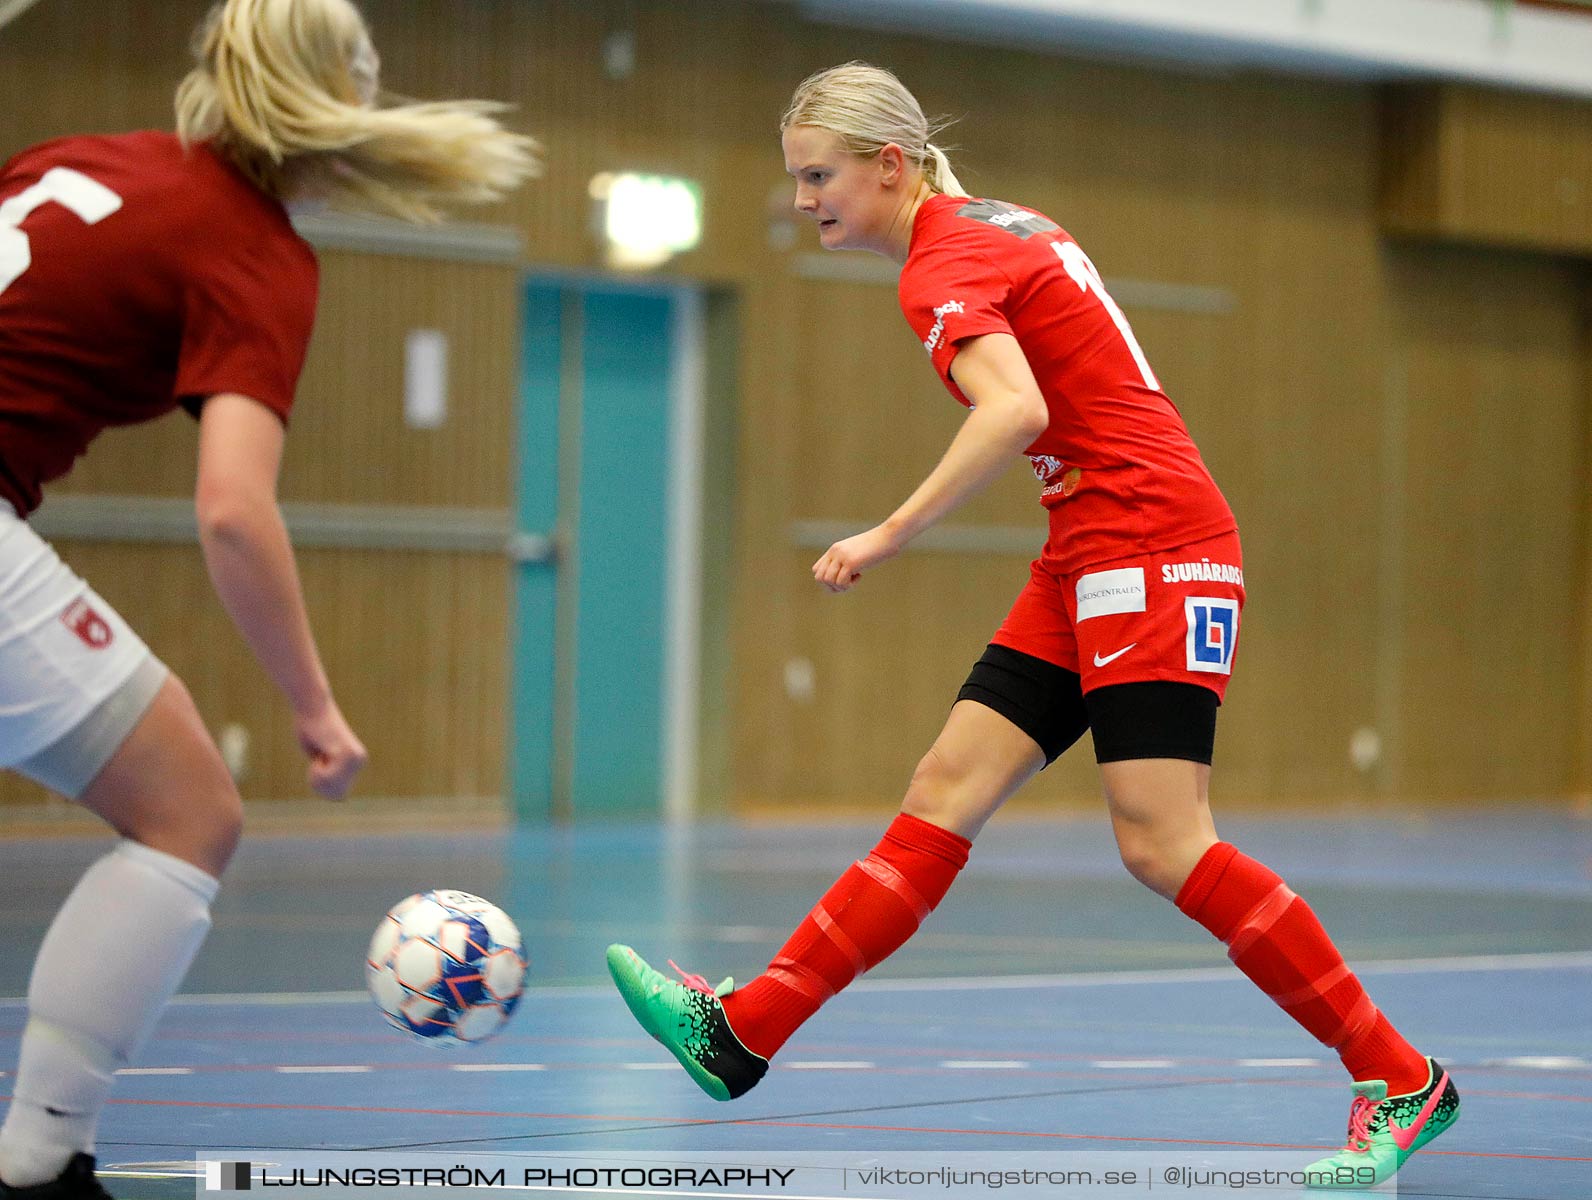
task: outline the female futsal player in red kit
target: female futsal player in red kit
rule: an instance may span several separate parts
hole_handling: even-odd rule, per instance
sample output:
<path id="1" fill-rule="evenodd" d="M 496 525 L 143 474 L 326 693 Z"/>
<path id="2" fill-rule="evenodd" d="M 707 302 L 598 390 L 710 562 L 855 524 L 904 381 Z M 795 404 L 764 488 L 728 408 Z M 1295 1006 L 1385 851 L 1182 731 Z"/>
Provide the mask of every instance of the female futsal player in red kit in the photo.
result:
<path id="1" fill-rule="evenodd" d="M 266 672 L 289 701 L 314 790 L 339 799 L 366 761 L 366 750 L 338 707 L 315 645 L 275 493 L 286 425 L 314 319 L 318 282 L 314 251 L 293 231 L 286 205 L 303 201 L 427 222 L 450 203 L 492 200 L 533 171 L 533 142 L 502 129 L 480 101 L 378 105 L 378 60 L 362 17 L 347 0 L 229 0 L 213 9 L 196 39 L 197 64 L 176 93 L 177 131 L 63 138 L 24 150 L 0 168 L 0 765 L 32 777 L 102 817 L 123 839 L 82 877 L 51 925 L 34 964 L 11 1104 L 0 1134 L 0 1200 L 104 1200 L 94 1169 L 95 1129 L 116 1072 L 133 1060 L 210 928 L 210 906 L 241 832 L 242 804 L 188 692 L 119 616 L 25 522 L 47 483 L 65 473 L 103 427 L 151 420 L 181 405 L 199 420 L 196 516 L 205 560 L 221 601 Z"/>
<path id="2" fill-rule="evenodd" d="M 774 1052 L 828 999 L 901 946 L 952 886 L 980 829 L 1009 796 L 1090 730 L 1121 860 L 1131 874 L 1224 942 L 1235 965 L 1312 1035 L 1339 1054 L 1354 1083 L 1347 1145 L 1312 1169 L 1349 1187 L 1383 1180 L 1458 1117 L 1459 1095 L 1442 1067 L 1413 1048 L 1376 1007 L 1307 904 L 1268 868 L 1217 837 L 1207 800 L 1217 712 L 1232 670 L 1245 594 L 1237 523 L 1122 313 L 1078 242 L 1036 210 L 965 194 L 913 97 L 890 72 L 855 62 L 813 75 L 798 88 L 781 126 L 797 210 L 816 221 L 824 248 L 869 250 L 901 263 L 900 307 L 950 394 L 972 410 L 940 463 L 909 499 L 880 525 L 835 544 L 812 567 L 818 584 L 842 594 L 1026 453 L 1039 477 L 1050 535 L 1005 621 L 969 675 L 940 735 L 916 768 L 899 813 L 876 848 L 841 875 L 758 979 L 719 998 L 695 975 L 669 981 L 624 945 L 609 948 L 609 969 L 632 1012 L 711 1096 L 730 1100 L 757 1084 Z"/>

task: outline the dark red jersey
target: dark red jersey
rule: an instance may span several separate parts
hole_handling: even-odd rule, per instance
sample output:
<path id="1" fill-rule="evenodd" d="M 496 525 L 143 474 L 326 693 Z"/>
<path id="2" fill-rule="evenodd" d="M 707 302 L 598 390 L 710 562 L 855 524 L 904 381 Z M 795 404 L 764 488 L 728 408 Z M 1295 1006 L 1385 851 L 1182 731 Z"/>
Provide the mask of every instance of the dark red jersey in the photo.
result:
<path id="1" fill-rule="evenodd" d="M 958 347 L 968 339 L 993 332 L 1014 335 L 1032 369 L 1050 412 L 1049 428 L 1026 449 L 1042 485 L 1042 502 L 1050 511 L 1050 533 L 1042 557 L 1057 572 L 1196 541 L 1237 528 L 1235 519 L 1200 456 L 1178 411 L 1162 390 L 1124 316 L 1107 292 L 1092 264 L 1068 233 L 1040 213 L 1000 201 L 940 196 L 925 201 L 917 215 L 899 286 L 900 305 L 953 397 L 969 404 L 951 374 Z"/>
<path id="2" fill-rule="evenodd" d="M 171 133 L 142 132 L 122 135 L 70 137 L 31 147 L 0 167 L 0 496 L 25 515 L 39 504 L 43 484 L 64 474 L 102 428 L 148 421 L 181 404 L 196 415 L 204 399 L 219 392 L 243 393 L 287 420 L 317 306 L 318 274 L 313 250 L 295 233 L 285 209 L 204 145 L 185 150 Z"/>

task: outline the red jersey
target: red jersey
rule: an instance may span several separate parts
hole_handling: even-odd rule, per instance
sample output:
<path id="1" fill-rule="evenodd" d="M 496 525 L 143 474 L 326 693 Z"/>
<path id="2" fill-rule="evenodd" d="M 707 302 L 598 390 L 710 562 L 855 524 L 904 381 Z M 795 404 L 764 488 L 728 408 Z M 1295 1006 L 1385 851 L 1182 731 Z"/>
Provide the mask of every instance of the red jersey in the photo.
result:
<path id="1" fill-rule="evenodd" d="M 1064 230 L 1038 212 L 1000 201 L 934 195 L 920 207 L 899 284 L 900 305 L 948 389 L 961 404 L 970 404 L 950 373 L 960 343 L 988 333 L 1010 333 L 1022 348 L 1049 409 L 1049 428 L 1026 449 L 1042 485 L 1041 501 L 1050 512 L 1050 533 L 1041 558 L 1056 573 L 1201 540 L 1237 528 L 1233 515 L 1201 458 L 1179 413 L 1164 394 L 1120 309 L 1109 296 L 1089 259 Z"/>
<path id="2" fill-rule="evenodd" d="M 102 428 L 151 420 L 181 404 L 196 416 L 204 399 L 220 392 L 241 392 L 287 420 L 317 306 L 318 272 L 313 250 L 295 233 L 285 209 L 204 145 L 185 150 L 171 133 L 142 132 L 122 135 L 70 137 L 31 147 L 0 167 L 0 496 L 24 515 L 39 505 L 42 484 L 64 474 Z"/>

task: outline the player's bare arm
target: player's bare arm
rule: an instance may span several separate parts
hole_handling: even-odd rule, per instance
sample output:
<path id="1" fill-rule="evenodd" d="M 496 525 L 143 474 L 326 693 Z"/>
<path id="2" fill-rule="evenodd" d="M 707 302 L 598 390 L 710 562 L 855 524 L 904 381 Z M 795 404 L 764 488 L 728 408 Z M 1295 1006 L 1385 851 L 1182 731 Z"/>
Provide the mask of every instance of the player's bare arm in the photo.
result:
<path id="1" fill-rule="evenodd" d="M 954 359 L 953 376 L 974 407 L 939 464 L 905 503 L 879 526 L 834 544 L 813 566 L 814 579 L 833 593 L 845 592 L 859 580 L 863 571 L 898 554 L 915 537 L 993 481 L 1046 429 L 1050 414 L 1028 363 L 1014 336 L 996 332 L 967 340 Z"/>
<path id="2" fill-rule="evenodd" d="M 341 798 L 366 760 L 367 752 L 338 709 L 312 637 L 290 541 L 277 504 L 277 484 L 285 433 L 279 417 L 245 395 L 223 394 L 208 399 L 201 413 L 199 461 L 195 503 L 201 542 L 212 582 L 224 607 L 268 675 L 292 705 L 299 742 L 310 761 L 310 785 L 327 798 Z"/>

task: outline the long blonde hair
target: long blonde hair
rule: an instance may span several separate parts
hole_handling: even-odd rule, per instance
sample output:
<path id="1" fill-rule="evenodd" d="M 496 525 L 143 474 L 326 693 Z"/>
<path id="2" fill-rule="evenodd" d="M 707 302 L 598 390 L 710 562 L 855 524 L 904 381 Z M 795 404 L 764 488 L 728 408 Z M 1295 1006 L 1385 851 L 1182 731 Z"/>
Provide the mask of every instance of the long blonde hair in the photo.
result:
<path id="1" fill-rule="evenodd" d="M 929 122 L 915 97 L 892 72 L 860 61 L 853 61 L 812 74 L 798 86 L 781 121 L 781 132 L 794 125 L 811 125 L 839 134 L 849 154 L 870 158 L 891 142 L 900 146 L 934 192 L 962 198 L 969 195 L 956 178 L 945 151 L 930 140 L 945 128 L 946 122 Z"/>
<path id="2" fill-rule="evenodd" d="M 21 14 L 34 5 L 38 0 L 0 0 L 0 26 L 2 26 Z"/>
<path id="3" fill-rule="evenodd" d="M 181 82 L 174 97 L 178 132 L 185 144 L 208 140 L 266 192 L 283 200 L 309 195 L 337 208 L 393 216 L 421 223 L 436 222 L 447 205 L 493 201 L 540 169 L 535 140 L 503 129 L 495 118 L 506 106 L 481 100 L 397 103 L 384 108 L 376 104 L 378 61 L 363 17 L 349 0 L 226 0 L 215 5 L 194 36 L 195 67 Z"/>

